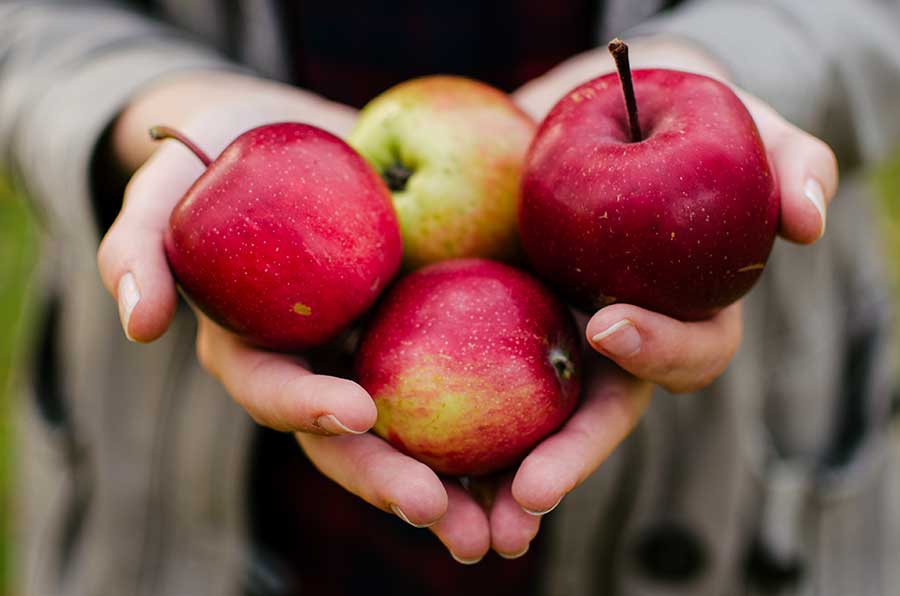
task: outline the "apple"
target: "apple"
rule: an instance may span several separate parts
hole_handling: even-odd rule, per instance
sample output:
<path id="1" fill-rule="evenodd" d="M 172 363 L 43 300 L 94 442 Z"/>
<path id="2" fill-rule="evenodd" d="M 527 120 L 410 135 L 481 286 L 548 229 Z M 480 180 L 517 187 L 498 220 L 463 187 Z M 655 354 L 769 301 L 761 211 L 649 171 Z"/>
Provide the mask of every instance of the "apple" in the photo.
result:
<path id="1" fill-rule="evenodd" d="M 374 399 L 379 413 L 373 430 L 400 450 L 424 462 L 438 472 L 453 475 L 481 475 L 513 465 L 540 440 L 560 426 L 575 406 L 580 390 L 580 339 L 572 315 L 559 300 L 530 275 L 499 262 L 477 259 L 459 259 L 431 265 L 406 276 L 383 298 L 361 342 L 355 361 L 356 378 Z"/>
<path id="2" fill-rule="evenodd" d="M 403 238 L 405 268 L 412 269 L 442 260 L 463 257 L 480 257 L 509 261 L 519 254 L 517 224 L 518 191 L 523 161 L 535 129 L 534 121 L 515 105 L 505 93 L 477 81 L 455 76 L 429 76 L 405 82 L 386 91 L 364 107 L 349 141 L 379 172 L 391 190 Z"/>
<path id="3" fill-rule="evenodd" d="M 522 181 L 519 216 L 522 245 L 535 272 L 579 307 L 591 311 L 614 302 L 630 303 L 687 321 L 707 318 L 744 295 L 759 278 L 770 254 L 779 222 L 779 191 L 754 121 L 738 97 L 723 83 L 698 74 L 660 69 L 636 70 L 631 78 L 624 46 L 616 39 L 610 45 L 619 66 L 619 80 L 615 72 L 584 83 L 563 97 L 544 119 L 529 150 Z"/>
<path id="4" fill-rule="evenodd" d="M 187 138 L 168 127 L 155 127 L 151 132 L 155 139 L 173 138 L 184 143 L 208 168 L 174 208 L 164 240 L 165 251 L 175 278 L 193 303 L 212 319 L 257 346 L 284 351 L 300 350 L 326 343 L 371 306 L 399 268 L 402 248 L 397 221 L 386 186 L 366 161 L 338 137 L 312 126 L 298 123 L 274 123 L 247 131 L 234 140 L 214 162 Z"/>

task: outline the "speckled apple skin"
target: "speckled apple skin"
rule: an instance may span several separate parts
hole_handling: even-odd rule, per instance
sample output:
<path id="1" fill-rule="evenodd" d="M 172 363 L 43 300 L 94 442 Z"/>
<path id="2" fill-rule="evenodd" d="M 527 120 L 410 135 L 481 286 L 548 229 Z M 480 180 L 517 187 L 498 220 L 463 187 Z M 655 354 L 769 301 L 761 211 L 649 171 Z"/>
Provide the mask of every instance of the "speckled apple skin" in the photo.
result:
<path id="1" fill-rule="evenodd" d="M 164 246 L 174 276 L 194 303 L 212 319 L 256 345 L 277 350 L 298 351 L 327 342 L 371 306 L 399 268 L 402 248 L 399 228 L 386 186 L 364 159 L 339 138 L 316 127 L 295 123 L 277 123 L 257 128 L 240 135 L 202 175 L 173 210 Z"/>
<path id="2" fill-rule="evenodd" d="M 349 141 L 380 172 L 398 162 L 414 171 L 404 190 L 392 192 L 404 243 L 404 267 L 409 270 L 446 259 L 472 257 L 512 260 L 520 254 L 517 225 L 518 192 L 524 159 L 536 128 L 534 121 L 511 101 L 508 94 L 480 82 L 457 76 L 429 76 L 408 81 L 389 89 L 364 107 Z"/>
<path id="3" fill-rule="evenodd" d="M 610 74 L 580 85 L 558 102 L 542 123 L 527 156 L 522 183 L 519 214 L 522 244 L 532 266 L 540 276 L 579 307 L 591 311 L 614 302 L 630 303 L 684 320 L 706 319 L 748 292 L 761 274 L 771 250 L 779 223 L 779 193 L 760 136 L 750 114 L 735 94 L 723 84 L 707 77 L 672 70 L 634 70 L 635 91 L 644 141 L 629 143 L 627 119 L 618 75 Z"/>
<path id="4" fill-rule="evenodd" d="M 581 369 L 579 335 L 570 312 L 545 288 L 528 274 L 497 262 L 474 259 L 448 261 L 426 267 L 402 279 L 384 298 L 359 348 L 356 361 L 356 377 L 374 398 L 379 413 L 374 431 L 402 451 L 429 465 L 437 472 L 453 475 L 480 475 L 508 467 L 524 456 L 536 443 L 559 427 L 571 412 L 579 397 Z M 555 355 L 567 358 L 568 373 L 559 374 L 550 359 Z"/>

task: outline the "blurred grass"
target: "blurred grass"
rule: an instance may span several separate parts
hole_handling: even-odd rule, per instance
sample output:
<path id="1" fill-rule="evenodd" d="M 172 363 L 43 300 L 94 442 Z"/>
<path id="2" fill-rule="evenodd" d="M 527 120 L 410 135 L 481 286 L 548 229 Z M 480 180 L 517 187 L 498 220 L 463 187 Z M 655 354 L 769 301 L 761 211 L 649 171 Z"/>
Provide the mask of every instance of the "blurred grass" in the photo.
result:
<path id="1" fill-rule="evenodd" d="M 892 159 L 874 171 L 872 178 L 876 201 L 877 212 L 881 215 L 879 219 L 881 227 L 881 238 L 888 256 L 889 273 L 895 292 L 895 299 L 899 297 L 900 279 L 900 152 Z"/>
<path id="2" fill-rule="evenodd" d="M 29 274 L 36 260 L 36 233 L 24 201 L 14 195 L 9 186 L 0 177 L 0 596 L 5 596 L 9 593 L 12 576 L 14 554 L 11 549 L 11 529 L 10 524 L 12 479 L 14 456 L 14 431 L 11 417 L 12 385 L 16 381 L 15 362 L 24 329 L 24 316 Z"/>

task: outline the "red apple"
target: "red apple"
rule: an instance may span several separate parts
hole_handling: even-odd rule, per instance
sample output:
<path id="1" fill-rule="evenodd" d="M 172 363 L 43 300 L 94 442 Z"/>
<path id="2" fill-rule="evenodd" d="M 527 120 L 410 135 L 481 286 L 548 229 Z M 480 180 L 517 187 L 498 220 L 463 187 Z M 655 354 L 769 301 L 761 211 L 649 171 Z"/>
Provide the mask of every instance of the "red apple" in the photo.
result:
<path id="1" fill-rule="evenodd" d="M 779 194 L 756 125 L 741 101 L 726 85 L 705 76 L 663 69 L 637 70 L 633 73 L 632 111 L 627 114 L 622 89 L 630 87 L 626 61 L 621 84 L 615 72 L 581 84 L 558 102 L 542 123 L 527 156 L 520 198 L 520 232 L 524 250 L 537 273 L 581 308 L 593 310 L 614 302 L 631 303 L 688 321 L 707 318 L 747 293 L 761 275 L 775 238 L 779 215 Z"/>
<path id="2" fill-rule="evenodd" d="M 546 289 L 526 273 L 496 262 L 473 259 L 448 261 L 426 267 L 402 279 L 384 298 L 359 348 L 356 363 L 357 379 L 374 398 L 379 413 L 374 431 L 400 449 L 442 473 L 454 475 L 485 474 L 514 464 L 541 439 L 556 429 L 570 414 L 578 398 L 580 383 L 580 339 L 570 312 Z"/>
<path id="3" fill-rule="evenodd" d="M 301 350 L 327 342 L 371 306 L 399 267 L 402 249 L 397 222 L 386 186 L 366 161 L 338 137 L 312 126 L 294 123 L 277 123 L 256 128 L 237 137 L 214 163 L 180 134 L 161 126 L 152 131 L 156 138 L 176 138 L 195 151 L 208 167 L 173 210 L 165 240 L 167 259 L 181 287 L 198 307 L 211 318 L 255 345 L 278 350 Z"/>

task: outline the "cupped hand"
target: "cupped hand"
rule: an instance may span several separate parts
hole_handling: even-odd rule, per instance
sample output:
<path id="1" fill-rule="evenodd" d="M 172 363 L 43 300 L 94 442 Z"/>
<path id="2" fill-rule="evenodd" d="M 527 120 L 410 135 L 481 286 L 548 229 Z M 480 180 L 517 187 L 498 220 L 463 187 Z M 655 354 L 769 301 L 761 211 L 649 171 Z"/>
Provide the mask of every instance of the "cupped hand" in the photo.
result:
<path id="1" fill-rule="evenodd" d="M 204 169 L 190 151 L 175 142 L 151 143 L 147 131 L 152 125 L 165 124 L 181 130 L 209 155 L 216 156 L 240 133 L 264 123 L 286 120 L 309 122 L 342 136 L 354 124 L 354 111 L 291 88 L 238 75 L 209 73 L 164 83 L 137 99 L 121 116 L 113 132 L 114 148 L 123 164 L 136 171 L 127 188 L 122 210 L 101 244 L 98 260 L 102 281 L 118 303 L 124 332 L 131 340 L 149 343 L 163 334 L 172 321 L 177 301 L 176 287 L 164 254 L 163 238 L 172 209 Z M 240 406 L 259 424 L 284 432 L 293 432 L 310 459 L 327 476 L 373 505 L 418 527 L 430 527 L 456 559 L 469 564 L 480 559 L 490 548 L 489 522 L 485 513 L 456 480 L 441 479 L 426 466 L 402 454 L 374 435 L 364 434 L 375 422 L 376 412 L 373 400 L 362 387 L 347 379 L 311 373 L 306 362 L 299 357 L 256 349 L 198 312 L 197 354 L 202 366 L 219 381 Z"/>
<path id="2" fill-rule="evenodd" d="M 505 556 L 521 556 L 538 531 L 541 516 L 556 507 L 563 497 L 590 475 L 629 434 L 648 405 L 654 383 L 676 393 L 698 390 L 711 382 L 725 370 L 739 346 L 743 332 L 740 301 L 705 321 L 685 323 L 629 304 L 615 304 L 597 311 L 584 328 L 590 346 L 605 357 L 588 361 L 586 389 L 580 405 L 564 427 L 538 445 L 514 472 L 500 482 L 490 513 L 492 548 Z M 835 155 L 824 142 L 788 123 L 765 102 L 733 86 L 755 120 L 780 187 L 781 201 L 780 236 L 790 241 L 803 244 L 815 243 L 825 231 L 827 206 L 837 190 L 838 174 Z M 516 101 L 537 119 L 542 119 L 559 98 L 580 83 L 615 69 L 605 48 L 580 55 L 521 88 L 515 95 Z M 632 67 L 664 67 L 699 72 L 728 82 L 728 72 L 713 59 L 693 46 L 668 39 L 645 39 L 630 44 Z"/>
<path id="3" fill-rule="evenodd" d="M 172 209 L 205 168 L 191 152 L 175 142 L 164 142 L 155 152 L 147 131 L 153 124 L 169 124 L 180 129 L 209 155 L 217 155 L 240 133 L 262 124 L 286 119 L 314 121 L 342 133 L 353 123 L 353 111 L 278 85 L 229 74 L 204 74 L 163 84 L 137 99 L 120 117 L 113 134 L 114 150 L 125 164 L 133 166 L 145 159 L 127 186 L 122 209 L 103 240 L 97 256 L 102 281 L 118 303 L 124 333 L 133 341 L 150 342 L 162 334 L 172 321 L 177 301 L 175 283 L 166 260 L 163 241 Z M 366 431 L 375 422 L 376 412 L 371 399 L 361 387 L 347 380 L 309 374 L 301 362 L 291 357 L 254 349 L 200 314 L 197 345 L 201 363 L 224 384 L 234 398 L 260 423 L 278 430 L 344 434 Z"/>
<path id="4" fill-rule="evenodd" d="M 574 413 L 561 429 L 541 442 L 529 453 L 516 470 L 500 479 L 489 515 L 490 523 L 491 547 L 504 558 L 515 558 L 524 554 L 539 530 L 541 517 L 554 509 L 566 495 L 578 486 L 600 466 L 632 430 L 649 404 L 653 384 L 636 378 L 604 358 L 595 355 L 585 358 L 586 376 L 582 398 Z"/>
<path id="5" fill-rule="evenodd" d="M 587 338 L 594 348 L 637 377 L 654 382 L 674 392 L 686 392 L 702 388 L 724 371 L 740 344 L 742 325 L 739 303 L 702 322 L 684 323 L 632 305 L 616 304 L 600 309 L 587 326 Z M 755 120 L 779 185 L 781 198 L 780 235 L 790 241 L 803 244 L 815 243 L 825 231 L 827 206 L 837 189 L 838 174 L 835 156 L 825 143 L 787 122 L 763 101 L 732 85 Z M 516 101 L 536 118 L 542 118 L 561 97 L 579 83 L 614 70 L 614 63 L 604 47 L 573 58 L 518 90 L 515 95 Z M 662 67 L 697 72 L 728 82 L 728 71 L 710 56 L 695 46 L 672 38 L 642 38 L 630 43 L 632 68 Z"/>

